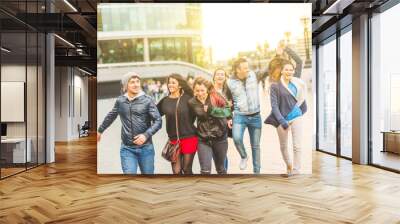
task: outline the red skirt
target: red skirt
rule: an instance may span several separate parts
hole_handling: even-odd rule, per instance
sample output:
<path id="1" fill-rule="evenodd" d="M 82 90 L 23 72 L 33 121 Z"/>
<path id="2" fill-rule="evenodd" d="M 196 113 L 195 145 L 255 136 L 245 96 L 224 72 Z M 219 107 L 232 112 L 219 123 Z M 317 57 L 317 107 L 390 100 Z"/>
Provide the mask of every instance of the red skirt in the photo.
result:
<path id="1" fill-rule="evenodd" d="M 196 153 L 198 144 L 198 140 L 197 136 L 192 136 L 194 137 L 183 138 L 185 139 L 180 139 L 180 143 L 181 151 L 182 154 L 191 154 Z M 177 140 L 173 140 L 172 139 L 171 144 L 176 144 Z"/>

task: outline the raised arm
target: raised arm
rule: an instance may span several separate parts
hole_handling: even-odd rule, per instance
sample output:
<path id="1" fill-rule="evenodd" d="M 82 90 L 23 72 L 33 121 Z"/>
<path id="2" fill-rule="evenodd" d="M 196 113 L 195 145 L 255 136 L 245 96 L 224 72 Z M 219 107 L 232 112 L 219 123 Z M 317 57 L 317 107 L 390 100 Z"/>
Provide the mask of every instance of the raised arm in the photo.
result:
<path id="1" fill-rule="evenodd" d="M 286 53 L 295 61 L 296 65 L 294 76 L 295 77 L 299 78 L 301 77 L 303 62 L 301 58 L 299 56 L 295 51 L 288 47 L 286 47 L 285 50 Z"/>

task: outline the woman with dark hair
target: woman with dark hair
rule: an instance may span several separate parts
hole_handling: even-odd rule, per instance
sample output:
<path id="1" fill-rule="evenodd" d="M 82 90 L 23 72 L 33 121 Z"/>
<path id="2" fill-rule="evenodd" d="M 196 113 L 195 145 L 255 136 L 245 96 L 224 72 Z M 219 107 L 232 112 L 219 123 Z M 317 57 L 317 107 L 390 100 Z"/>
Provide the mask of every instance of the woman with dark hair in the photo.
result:
<path id="1" fill-rule="evenodd" d="M 287 60 L 282 60 L 282 68 L 280 80 L 271 84 L 270 94 L 272 111 L 264 123 L 272 125 L 277 128 L 277 131 L 279 139 L 282 156 L 287 167 L 287 175 L 289 176 L 299 173 L 301 166 L 301 157 L 302 123 L 302 116 L 306 113 L 307 109 L 306 100 L 305 102 L 306 88 L 305 84 L 301 79 L 294 77 L 295 70 L 293 63 Z M 292 162 L 288 152 L 288 134 L 290 130 L 292 135 L 293 153 L 294 161 Z"/>
<path id="2" fill-rule="evenodd" d="M 201 77 L 197 77 L 194 82 L 194 88 L 195 96 L 188 102 L 197 117 L 197 134 L 199 138 L 199 143 L 198 154 L 201 170 L 201 174 L 211 174 L 211 163 L 213 157 L 214 159 L 215 167 L 218 174 L 226 174 L 226 170 L 224 164 L 228 147 L 227 136 L 227 117 L 231 116 L 230 106 L 224 97 L 215 90 L 211 82 Z"/>
<path id="3" fill-rule="evenodd" d="M 186 80 L 189 87 L 193 89 L 194 77 L 190 74 L 188 74 Z"/>
<path id="4" fill-rule="evenodd" d="M 195 117 L 194 113 L 191 110 L 188 103 L 193 96 L 193 92 L 183 77 L 178 74 L 170 74 L 167 79 L 168 92 L 169 92 L 168 96 L 161 99 L 157 106 L 161 116 L 166 115 L 166 127 L 169 139 L 172 144 L 177 144 L 179 137 L 180 151 L 179 159 L 175 162 L 171 163 L 173 174 L 192 174 L 192 165 L 195 154 L 197 150 L 198 140 L 196 134 L 196 129 L 194 125 Z M 179 127 L 175 127 L 177 123 Z M 175 120 L 177 116 L 178 120 Z"/>

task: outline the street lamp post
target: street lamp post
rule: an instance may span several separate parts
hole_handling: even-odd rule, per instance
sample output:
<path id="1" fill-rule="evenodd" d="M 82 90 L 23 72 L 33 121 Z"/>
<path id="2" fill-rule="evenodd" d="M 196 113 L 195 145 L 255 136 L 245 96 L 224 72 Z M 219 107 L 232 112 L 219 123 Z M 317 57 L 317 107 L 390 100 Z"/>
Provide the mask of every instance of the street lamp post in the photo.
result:
<path id="1" fill-rule="evenodd" d="M 290 42 L 291 32 L 285 32 L 284 34 L 286 38 L 286 45 L 289 46 L 290 44 Z"/>
<path id="2" fill-rule="evenodd" d="M 310 50 L 309 43 L 310 43 L 309 34 L 308 26 L 310 19 L 308 17 L 304 17 L 300 20 L 303 22 L 304 26 L 304 41 L 306 53 L 306 58 L 304 66 L 304 68 L 311 68 Z"/>

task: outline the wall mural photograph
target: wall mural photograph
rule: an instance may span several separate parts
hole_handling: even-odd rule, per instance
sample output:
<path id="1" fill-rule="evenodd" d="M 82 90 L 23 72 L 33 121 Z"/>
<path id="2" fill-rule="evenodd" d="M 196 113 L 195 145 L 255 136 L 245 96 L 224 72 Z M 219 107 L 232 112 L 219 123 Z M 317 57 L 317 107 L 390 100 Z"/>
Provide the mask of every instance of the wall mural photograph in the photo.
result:
<path id="1" fill-rule="evenodd" d="M 216 174 L 220 175 L 235 174 L 280 174 L 287 176 L 302 174 L 311 174 L 312 151 L 315 134 L 314 104 L 311 57 L 311 4 L 211 4 L 195 3 L 161 4 L 102 3 L 98 5 L 97 62 L 98 72 L 97 130 L 98 174 L 164 174 L 203 175 Z"/>

